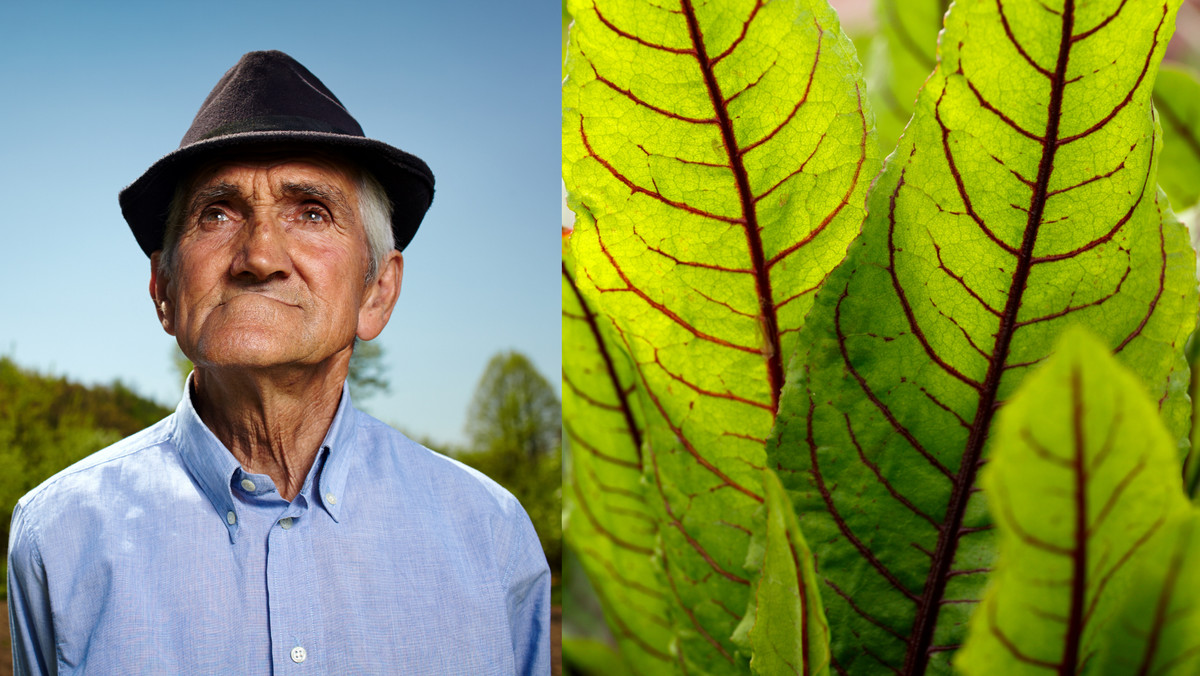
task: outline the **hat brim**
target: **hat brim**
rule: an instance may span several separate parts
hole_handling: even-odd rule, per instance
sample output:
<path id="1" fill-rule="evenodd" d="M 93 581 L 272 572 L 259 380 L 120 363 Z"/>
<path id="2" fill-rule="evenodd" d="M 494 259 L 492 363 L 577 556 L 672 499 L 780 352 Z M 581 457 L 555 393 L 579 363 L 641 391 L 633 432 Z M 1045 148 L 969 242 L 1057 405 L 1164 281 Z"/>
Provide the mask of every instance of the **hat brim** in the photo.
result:
<path id="1" fill-rule="evenodd" d="M 122 212 L 138 243 L 147 256 L 162 248 L 168 210 L 177 185 L 205 160 L 234 149 L 270 148 L 284 146 L 302 152 L 307 149 L 335 153 L 369 171 L 384 188 L 392 204 L 392 225 L 397 249 L 402 250 L 411 242 L 433 198 L 434 178 L 430 169 L 421 159 L 374 139 L 343 134 L 311 131 L 272 130 L 229 134 L 187 145 L 159 159 L 139 178 L 119 193 L 119 201 Z"/>

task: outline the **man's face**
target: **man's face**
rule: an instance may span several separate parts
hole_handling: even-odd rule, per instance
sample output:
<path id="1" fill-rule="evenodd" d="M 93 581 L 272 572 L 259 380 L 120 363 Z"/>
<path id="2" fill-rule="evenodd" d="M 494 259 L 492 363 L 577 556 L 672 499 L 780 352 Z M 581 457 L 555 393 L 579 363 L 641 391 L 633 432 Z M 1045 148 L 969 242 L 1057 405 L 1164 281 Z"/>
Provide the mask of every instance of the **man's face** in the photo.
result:
<path id="1" fill-rule="evenodd" d="M 164 328 L 177 338 L 183 352 L 199 366 L 254 368 L 318 364 L 343 351 L 347 358 L 355 335 L 372 338 L 388 320 L 394 296 L 378 324 L 378 283 L 364 283 L 369 261 L 369 248 L 359 212 L 359 197 L 351 171 L 333 160 L 317 157 L 283 157 L 219 163 L 200 172 L 192 181 L 172 271 L 155 275 L 150 284 Z"/>

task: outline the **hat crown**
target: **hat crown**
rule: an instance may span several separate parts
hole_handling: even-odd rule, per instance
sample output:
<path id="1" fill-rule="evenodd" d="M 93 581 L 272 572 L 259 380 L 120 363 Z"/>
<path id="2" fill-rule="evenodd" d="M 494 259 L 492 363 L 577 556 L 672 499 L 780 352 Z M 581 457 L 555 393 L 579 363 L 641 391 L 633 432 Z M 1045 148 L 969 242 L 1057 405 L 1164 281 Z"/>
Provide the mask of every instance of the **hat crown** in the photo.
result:
<path id="1" fill-rule="evenodd" d="M 215 137 L 255 131 L 309 131 L 364 136 L 361 127 L 332 92 L 311 72 L 291 57 L 281 51 L 257 51 L 245 54 L 234 67 L 227 71 L 205 100 L 181 142 L 180 147 Z"/>
<path id="2" fill-rule="evenodd" d="M 141 249 L 149 256 L 163 246 L 168 209 L 177 187 L 201 162 L 238 152 L 286 147 L 300 153 L 311 151 L 334 153 L 369 172 L 384 188 L 392 207 L 392 228 L 397 249 L 403 250 L 413 238 L 434 196 L 434 176 L 424 161 L 402 150 L 364 135 L 361 128 L 337 98 L 315 75 L 288 55 L 278 51 L 258 51 L 245 54 L 234 67 L 228 70 L 207 96 L 177 150 L 159 159 L 119 195 L 122 212 Z"/>

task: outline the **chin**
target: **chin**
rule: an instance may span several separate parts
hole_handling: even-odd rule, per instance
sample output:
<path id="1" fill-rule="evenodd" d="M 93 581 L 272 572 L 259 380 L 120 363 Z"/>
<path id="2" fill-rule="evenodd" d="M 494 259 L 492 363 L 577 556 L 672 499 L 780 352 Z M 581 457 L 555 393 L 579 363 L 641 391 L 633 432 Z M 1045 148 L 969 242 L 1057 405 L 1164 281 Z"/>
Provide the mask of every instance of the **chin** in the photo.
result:
<path id="1" fill-rule="evenodd" d="M 295 363 L 299 353 L 305 352 L 297 336 L 284 331 L 231 331 L 204 338 L 197 342 L 194 361 L 211 368 L 266 368 Z"/>

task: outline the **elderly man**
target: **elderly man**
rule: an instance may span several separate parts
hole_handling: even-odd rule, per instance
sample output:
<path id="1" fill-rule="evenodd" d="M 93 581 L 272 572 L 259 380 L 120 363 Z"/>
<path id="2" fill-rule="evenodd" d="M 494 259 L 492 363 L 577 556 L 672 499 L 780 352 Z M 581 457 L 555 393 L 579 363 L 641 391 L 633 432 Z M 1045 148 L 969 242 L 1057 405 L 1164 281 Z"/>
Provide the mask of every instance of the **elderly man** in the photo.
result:
<path id="1" fill-rule="evenodd" d="M 549 573 L 532 524 L 513 497 L 482 475 L 429 451 L 352 407 L 345 383 L 355 339 L 371 340 L 386 326 L 401 288 L 403 255 L 433 196 L 433 176 L 421 159 L 365 136 L 334 95 L 305 68 L 281 52 L 254 52 L 228 71 L 205 101 L 179 149 L 160 160 L 120 195 L 123 214 L 151 262 L 150 289 L 161 325 L 196 366 L 173 415 L 57 474 L 20 500 L 12 521 L 8 586 L 16 673 L 167 674 L 549 674 Z"/>

